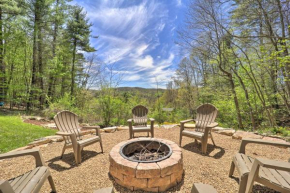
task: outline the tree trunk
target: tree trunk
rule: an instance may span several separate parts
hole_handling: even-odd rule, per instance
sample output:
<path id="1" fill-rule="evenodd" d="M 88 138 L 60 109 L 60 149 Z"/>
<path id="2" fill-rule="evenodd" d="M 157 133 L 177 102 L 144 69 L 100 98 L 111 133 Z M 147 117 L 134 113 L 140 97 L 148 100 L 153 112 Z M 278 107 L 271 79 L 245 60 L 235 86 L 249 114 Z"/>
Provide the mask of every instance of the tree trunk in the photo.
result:
<path id="1" fill-rule="evenodd" d="M 4 102 L 5 101 L 7 89 L 6 88 L 6 77 L 4 59 L 4 50 L 3 33 L 3 16 L 2 9 L 0 6 L 0 102 Z"/>
<path id="2" fill-rule="evenodd" d="M 77 40 L 75 37 L 73 44 L 74 48 L 73 46 L 73 58 L 72 63 L 71 78 L 71 98 L 72 98 L 74 94 L 75 78 L 75 68 L 76 52 Z"/>
<path id="3" fill-rule="evenodd" d="M 39 27 L 40 11 L 40 4 L 39 0 L 37 0 L 34 7 L 35 7 L 34 19 L 34 23 L 33 42 L 33 53 L 32 72 L 32 77 L 30 90 L 29 95 L 29 100 L 27 104 L 27 111 L 28 109 L 29 111 L 33 104 L 33 99 L 34 101 L 35 97 L 37 86 L 37 67 L 38 61 L 37 54 L 38 56 L 37 49 L 38 39 L 37 39 L 39 31 Z"/>

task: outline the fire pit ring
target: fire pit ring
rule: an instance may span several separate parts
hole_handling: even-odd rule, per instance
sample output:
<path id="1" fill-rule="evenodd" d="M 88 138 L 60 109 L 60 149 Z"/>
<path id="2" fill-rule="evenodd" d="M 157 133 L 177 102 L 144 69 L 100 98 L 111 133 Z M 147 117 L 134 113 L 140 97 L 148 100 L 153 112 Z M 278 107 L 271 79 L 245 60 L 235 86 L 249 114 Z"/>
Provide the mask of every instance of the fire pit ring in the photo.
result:
<path id="1" fill-rule="evenodd" d="M 183 161 L 182 152 L 179 146 L 175 143 L 171 141 L 163 139 L 153 138 L 146 138 L 137 138 L 128 140 L 120 143 L 113 147 L 109 154 L 110 164 L 109 173 L 116 183 L 131 190 L 142 190 L 152 192 L 162 192 L 180 183 L 183 177 Z M 140 145 L 140 143 L 151 144 L 153 148 L 153 152 L 149 147 L 149 152 L 154 154 L 160 151 L 156 151 L 160 146 L 165 148 L 166 155 L 161 159 L 157 158 L 158 159 L 142 162 L 138 160 L 130 160 L 125 154 L 129 153 L 129 157 L 133 155 L 132 153 L 136 153 L 134 149 L 126 150 L 126 145 L 130 144 L 134 144 Z M 154 146 L 155 141 L 157 143 Z M 137 153 L 141 153 L 138 150 Z M 168 152 L 168 150 L 172 150 Z M 152 157 L 151 155 L 148 157 Z"/>
<path id="2" fill-rule="evenodd" d="M 144 140 L 132 141 L 131 141 L 127 143 L 120 148 L 120 153 L 122 157 L 130 161 L 142 163 L 148 163 L 161 161 L 171 156 L 172 152 L 172 150 L 170 146 L 165 143 L 161 142 L 163 141 L 154 140 L 142 139 Z"/>

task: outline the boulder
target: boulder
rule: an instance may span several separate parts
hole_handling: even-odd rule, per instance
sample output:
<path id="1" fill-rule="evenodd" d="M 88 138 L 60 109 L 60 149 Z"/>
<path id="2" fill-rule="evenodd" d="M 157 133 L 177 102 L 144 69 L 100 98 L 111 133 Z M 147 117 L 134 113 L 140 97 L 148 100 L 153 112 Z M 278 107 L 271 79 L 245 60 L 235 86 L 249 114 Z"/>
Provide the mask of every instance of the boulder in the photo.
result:
<path id="1" fill-rule="evenodd" d="M 173 127 L 178 126 L 176 124 L 174 125 L 162 125 L 161 128 L 168 129 L 175 128 Z"/>
<path id="2" fill-rule="evenodd" d="M 96 133 L 96 129 L 81 129 L 81 135 L 94 134 Z"/>
<path id="3" fill-rule="evenodd" d="M 215 127 L 211 129 L 213 130 L 211 131 L 217 131 L 226 130 L 226 128 L 220 127 Z"/>
<path id="4" fill-rule="evenodd" d="M 195 124 L 186 123 L 185 125 L 184 123 L 184 127 L 187 128 L 195 128 Z"/>
<path id="5" fill-rule="evenodd" d="M 48 139 L 52 141 L 53 142 L 59 142 L 63 141 L 63 137 L 58 135 L 53 135 L 55 136 L 48 136 L 43 138 Z"/>
<path id="6" fill-rule="evenodd" d="M 232 137 L 234 139 L 240 139 L 240 140 L 244 138 L 260 139 L 264 138 L 263 137 L 263 136 L 255 134 L 252 132 L 241 131 L 237 131 L 237 133 L 236 131 Z"/>
<path id="7" fill-rule="evenodd" d="M 232 136 L 234 135 L 236 131 L 233 129 L 224 129 L 216 131 L 216 133 L 223 135 Z"/>
<path id="8" fill-rule="evenodd" d="M 36 140 L 35 141 L 28 144 L 28 146 L 32 146 L 33 147 L 45 144 L 52 142 L 52 139 L 45 138 L 41 138 Z"/>
<path id="9" fill-rule="evenodd" d="M 118 128 L 117 126 L 117 131 L 125 130 L 129 130 L 129 127 L 123 126 L 119 126 Z"/>
<path id="10" fill-rule="evenodd" d="M 115 127 L 107 127 L 103 129 L 104 131 L 108 133 L 112 133 L 116 131 L 117 127 L 113 126 Z"/>
<path id="11" fill-rule="evenodd" d="M 52 129 L 57 129 L 56 125 L 54 124 L 56 123 L 51 123 L 43 125 L 44 127 Z"/>

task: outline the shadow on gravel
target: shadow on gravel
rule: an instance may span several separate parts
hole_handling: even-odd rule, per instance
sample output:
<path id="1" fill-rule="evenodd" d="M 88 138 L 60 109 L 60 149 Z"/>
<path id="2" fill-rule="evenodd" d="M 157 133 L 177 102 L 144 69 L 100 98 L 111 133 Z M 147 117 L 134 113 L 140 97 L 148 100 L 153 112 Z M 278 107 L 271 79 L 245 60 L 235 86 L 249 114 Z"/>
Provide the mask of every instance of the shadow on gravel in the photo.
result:
<path id="1" fill-rule="evenodd" d="M 73 153 L 67 153 L 69 154 L 64 154 L 62 159 L 61 160 L 60 156 L 54 158 L 47 161 L 48 165 L 50 168 L 60 172 L 71 169 L 75 167 L 77 167 L 75 160 L 74 155 Z M 92 151 L 83 150 L 82 153 L 82 159 L 81 163 L 82 163 L 89 159 L 98 155 L 99 154 L 103 154 L 98 152 Z"/>
<path id="2" fill-rule="evenodd" d="M 211 145 L 213 144 L 208 144 L 207 147 L 207 154 L 204 156 L 212 157 L 216 159 L 218 159 L 222 158 L 222 157 L 225 153 L 225 152 L 224 148 L 217 146 Z M 202 154 L 201 149 L 201 144 L 199 143 L 197 144 L 194 142 L 187 144 L 182 147 L 183 148 L 186 150 L 196 153 L 203 155 Z M 215 155 L 210 155 L 210 154 L 215 151 L 218 151 L 213 154 Z"/>

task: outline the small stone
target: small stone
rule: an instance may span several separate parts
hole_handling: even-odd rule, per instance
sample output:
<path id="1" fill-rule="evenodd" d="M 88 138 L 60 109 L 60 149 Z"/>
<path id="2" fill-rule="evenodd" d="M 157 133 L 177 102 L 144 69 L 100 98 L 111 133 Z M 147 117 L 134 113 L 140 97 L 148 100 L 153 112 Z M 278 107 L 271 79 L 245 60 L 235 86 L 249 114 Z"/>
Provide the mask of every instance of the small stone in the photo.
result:
<path id="1" fill-rule="evenodd" d="M 123 126 L 119 126 L 121 127 L 117 127 L 117 131 L 125 130 L 129 130 L 129 127 Z"/>
<path id="2" fill-rule="evenodd" d="M 116 131 L 117 127 L 106 127 L 108 128 L 104 128 L 104 131 L 108 133 L 112 133 Z"/>
<path id="3" fill-rule="evenodd" d="M 215 132 L 222 135 L 233 136 L 236 131 L 233 129 L 227 129 L 223 130 L 220 130 Z"/>
<path id="4" fill-rule="evenodd" d="M 238 131 L 234 133 L 235 134 L 231 136 L 233 137 L 231 138 L 236 139 L 250 138 L 255 139 L 262 139 L 263 137 L 259 135 L 255 134 L 251 132 L 239 131 Z"/>
<path id="5" fill-rule="evenodd" d="M 51 123 L 47 124 L 42 125 L 47 128 L 53 129 L 57 129 L 56 124 L 54 123 Z"/>
<path id="6" fill-rule="evenodd" d="M 56 135 L 52 136 L 48 136 L 43 138 L 48 139 L 49 139 L 53 142 L 59 142 L 63 141 L 63 137 L 61 136 Z"/>
<path id="7" fill-rule="evenodd" d="M 184 123 L 184 128 L 195 128 L 195 124 L 186 123 L 185 125 Z"/>
<path id="8" fill-rule="evenodd" d="M 45 144 L 52 142 L 52 140 L 50 139 L 44 138 L 40 138 L 42 139 L 39 139 L 35 141 L 28 144 L 28 146 L 32 146 L 33 147 Z"/>

